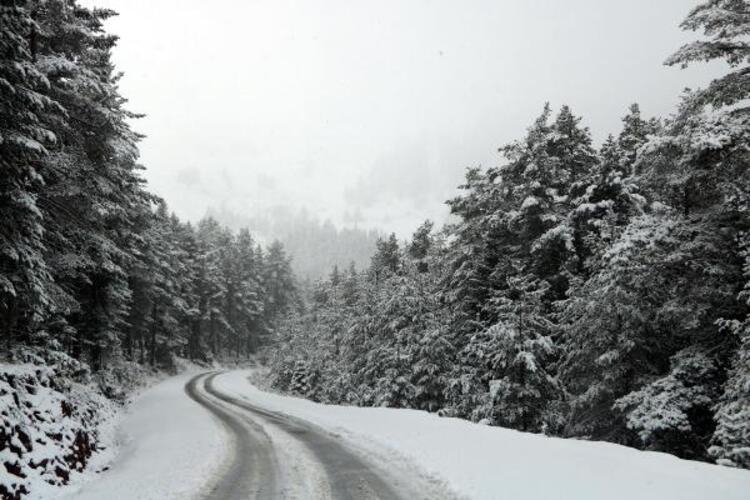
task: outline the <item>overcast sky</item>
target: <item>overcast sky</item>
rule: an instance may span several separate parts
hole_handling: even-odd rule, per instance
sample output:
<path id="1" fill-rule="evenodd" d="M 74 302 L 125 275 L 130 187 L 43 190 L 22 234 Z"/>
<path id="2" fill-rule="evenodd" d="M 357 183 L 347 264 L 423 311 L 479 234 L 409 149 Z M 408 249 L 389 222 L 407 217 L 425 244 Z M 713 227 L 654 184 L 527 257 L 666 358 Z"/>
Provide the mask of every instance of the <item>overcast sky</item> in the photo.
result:
<path id="1" fill-rule="evenodd" d="M 114 60 L 125 76 L 120 85 L 131 110 L 149 115 L 134 127 L 148 136 L 140 146 L 149 184 L 181 217 L 196 220 L 211 206 L 252 214 L 280 205 L 309 210 L 340 225 L 356 223 L 406 235 L 424 218 L 443 219 L 446 212 L 443 202 L 452 195 L 467 166 L 499 164 L 498 146 L 520 137 L 548 100 L 555 108 L 568 103 L 592 130 L 596 142 L 618 129 L 628 104 L 638 101 L 646 115 L 666 115 L 673 109 L 682 88 L 704 85 L 718 69 L 709 67 L 681 70 L 661 65 L 668 55 L 696 35 L 681 32 L 677 25 L 697 2 L 693 0 L 489 0 L 485 1 L 429 0 L 359 1 L 355 0 L 84 0 L 83 4 L 114 8 L 120 13 L 107 27 L 121 37 Z"/>

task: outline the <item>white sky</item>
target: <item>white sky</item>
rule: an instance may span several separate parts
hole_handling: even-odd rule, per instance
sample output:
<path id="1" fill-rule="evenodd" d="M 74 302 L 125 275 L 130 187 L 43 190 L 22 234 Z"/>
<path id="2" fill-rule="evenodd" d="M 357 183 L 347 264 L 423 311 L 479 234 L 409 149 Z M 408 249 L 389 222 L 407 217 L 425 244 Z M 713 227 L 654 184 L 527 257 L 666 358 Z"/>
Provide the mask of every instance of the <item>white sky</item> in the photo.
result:
<path id="1" fill-rule="evenodd" d="M 140 146 L 150 185 L 182 218 L 199 219 L 209 206 L 251 214 L 279 205 L 302 208 L 342 225 L 358 219 L 359 224 L 407 235 L 425 217 L 442 220 L 447 211 L 443 204 L 462 180 L 464 167 L 499 163 L 498 147 L 521 136 L 548 100 L 556 108 L 566 103 L 590 126 L 596 141 L 617 130 L 629 103 L 638 101 L 646 115 L 668 115 L 684 86 L 702 86 L 718 71 L 716 66 L 682 70 L 662 66 L 663 59 L 696 34 L 681 32 L 677 26 L 697 0 L 440 0 L 307 0 L 82 0 L 83 4 L 115 8 L 121 15 L 109 22 L 108 29 L 122 37 L 114 59 L 125 76 L 120 85 L 132 111 L 147 113 L 134 127 L 148 136 Z"/>

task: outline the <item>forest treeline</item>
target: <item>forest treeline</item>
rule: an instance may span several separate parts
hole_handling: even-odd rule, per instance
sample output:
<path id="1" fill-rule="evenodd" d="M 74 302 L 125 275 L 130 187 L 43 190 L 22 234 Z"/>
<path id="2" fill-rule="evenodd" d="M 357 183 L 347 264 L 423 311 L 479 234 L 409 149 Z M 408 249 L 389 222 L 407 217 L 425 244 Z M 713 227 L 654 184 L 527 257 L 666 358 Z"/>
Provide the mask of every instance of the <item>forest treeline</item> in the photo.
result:
<path id="1" fill-rule="evenodd" d="M 750 103 L 750 44 L 750 6 L 745 0 L 710 0 L 693 9 L 681 27 L 705 32 L 707 38 L 688 44 L 667 60 L 668 65 L 684 66 L 697 61 L 724 60 L 728 72 L 704 89 L 685 92 L 678 109 L 668 118 L 644 120 L 637 105 L 630 107 L 621 130 L 595 149 L 589 132 L 567 106 L 555 113 L 547 106 L 522 139 L 500 148 L 504 161 L 500 167 L 468 170 L 459 196 L 448 202 L 456 222 L 438 231 L 428 221 L 405 243 L 393 237 L 380 240 L 370 266 L 363 271 L 334 269 L 330 277 L 314 285 L 305 308 L 288 316 L 271 353 L 272 378 L 277 387 L 323 402 L 421 409 L 526 431 L 607 441 L 740 467 L 750 467 L 750 204 Z"/>
<path id="2" fill-rule="evenodd" d="M 567 106 L 555 113 L 547 105 L 523 138 L 502 148 L 502 166 L 468 171 L 459 196 L 448 202 L 456 222 L 437 230 L 428 221 L 406 242 L 382 238 L 367 270 L 338 269 L 313 286 L 305 303 L 299 302 L 290 263 L 280 243 L 262 249 L 247 231 L 233 233 L 209 217 L 194 226 L 170 215 L 165 203 L 146 189 L 137 160 L 139 135 L 134 131 L 110 56 L 117 39 L 102 28 L 112 10 L 83 8 L 73 0 L 0 0 L 0 335 L 7 355 L 20 345 L 63 351 L 98 370 L 121 359 L 168 368 L 176 355 L 203 360 L 252 353 L 267 337 L 275 385 L 319 401 L 422 409 L 527 431 L 614 442 L 750 468 L 750 174 L 748 170 L 750 135 L 750 7 L 746 0 L 708 0 L 690 12 L 682 27 L 705 32 L 706 38 L 684 46 L 666 62 L 678 66 L 700 61 L 724 60 L 728 72 L 704 89 L 686 92 L 673 116 L 645 121 L 636 105 L 630 109 L 619 132 L 595 149 L 589 132 Z"/>
<path id="3" fill-rule="evenodd" d="M 146 190 L 137 159 L 139 135 L 130 128 L 128 120 L 138 117 L 125 109 L 126 100 L 118 93 L 119 74 L 111 62 L 111 52 L 118 38 L 103 30 L 103 22 L 116 13 L 109 10 L 83 8 L 74 0 L 1 0 L 0 11 L 0 333 L 7 356 L 19 345 L 61 350 L 97 370 L 122 359 L 163 367 L 172 366 L 174 354 L 201 361 L 254 351 L 269 333 L 277 317 L 296 300 L 290 263 L 281 244 L 275 243 L 263 250 L 245 230 L 236 235 L 208 217 L 194 227 L 169 214 L 165 202 Z"/>
<path id="4" fill-rule="evenodd" d="M 353 261 L 358 268 L 366 267 L 375 250 L 375 243 L 381 234 L 376 230 L 353 227 L 337 228 L 329 219 L 322 222 L 305 210 L 295 211 L 287 207 L 277 207 L 248 215 L 235 213 L 225 208 L 208 210 L 207 215 L 234 230 L 247 229 L 258 239 L 278 239 L 283 245 L 292 260 L 292 267 L 298 279 L 303 282 L 312 281 L 325 277 L 334 266 L 344 267 Z"/>

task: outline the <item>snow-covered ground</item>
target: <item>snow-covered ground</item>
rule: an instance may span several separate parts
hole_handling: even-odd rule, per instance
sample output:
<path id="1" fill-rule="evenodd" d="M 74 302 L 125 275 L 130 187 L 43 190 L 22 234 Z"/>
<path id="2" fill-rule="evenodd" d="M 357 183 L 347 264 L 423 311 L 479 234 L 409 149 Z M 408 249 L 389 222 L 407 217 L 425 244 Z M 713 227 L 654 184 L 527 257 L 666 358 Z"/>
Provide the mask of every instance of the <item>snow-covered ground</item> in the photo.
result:
<path id="1" fill-rule="evenodd" d="M 78 363 L 63 355 L 44 360 L 27 351 L 23 355 L 35 362 L 15 364 L 0 363 L 0 498 L 20 496 L 31 499 L 49 499 L 60 493 L 60 488 L 86 481 L 93 471 L 99 470 L 102 464 L 112 458 L 113 452 L 110 439 L 117 420 L 118 405 L 108 399 L 92 384 L 74 380 L 69 374 L 79 368 Z"/>
<path id="2" fill-rule="evenodd" d="M 97 475 L 89 483 L 66 488 L 63 498 L 80 500 L 186 499 L 194 497 L 219 474 L 229 446 L 228 437 L 221 425 L 211 414 L 187 396 L 184 391 L 184 385 L 197 373 L 193 371 L 160 382 L 142 393 L 136 398 L 122 419 L 116 434 L 119 452 L 110 465 L 110 469 Z"/>
<path id="3" fill-rule="evenodd" d="M 248 382 L 249 371 L 234 371 L 215 378 L 215 388 L 222 393 L 249 400 L 254 405 L 300 418 L 324 428 L 360 450 L 391 461 L 392 465 L 410 473 L 424 473 L 459 495 L 471 499 L 556 500 L 649 500 L 748 500 L 750 496 L 750 471 L 733 469 L 682 460 L 666 454 L 643 452 L 612 444 L 557 439 L 471 423 L 412 410 L 331 406 L 262 391 Z M 197 498 L 224 473 L 230 449 L 229 434 L 209 412 L 187 396 L 183 387 L 197 372 L 189 372 L 159 383 L 139 395 L 124 416 L 116 433 L 119 453 L 111 462 L 109 470 L 96 475 L 90 482 L 62 489 L 64 499 L 180 499 Z"/>
<path id="4" fill-rule="evenodd" d="M 261 391 L 248 382 L 249 371 L 235 371 L 215 378 L 215 388 L 236 397 L 244 397 L 257 406 L 302 418 L 336 433 L 361 448 L 382 455 L 394 455 L 405 464 L 414 464 L 441 481 L 457 493 L 472 499 L 555 500 L 648 500 L 750 500 L 750 471 L 733 469 L 703 463 L 681 460 L 668 454 L 640 451 L 608 443 L 565 440 L 480 425 L 457 419 L 443 418 L 421 411 L 378 408 L 361 408 L 323 405 L 304 400 Z"/>

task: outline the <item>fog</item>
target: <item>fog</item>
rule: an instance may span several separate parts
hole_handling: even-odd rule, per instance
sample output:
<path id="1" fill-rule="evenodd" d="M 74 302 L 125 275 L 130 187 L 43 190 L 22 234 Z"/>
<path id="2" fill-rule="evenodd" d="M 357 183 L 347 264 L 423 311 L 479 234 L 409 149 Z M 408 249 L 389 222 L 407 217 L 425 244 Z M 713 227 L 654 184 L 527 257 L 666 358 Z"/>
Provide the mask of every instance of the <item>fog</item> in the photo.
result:
<path id="1" fill-rule="evenodd" d="M 131 110 L 148 114 L 133 125 L 147 137 L 140 146 L 150 188 L 165 198 L 178 215 L 195 221 L 211 208 L 253 215 L 282 206 L 294 211 L 302 209 L 338 225 L 373 227 L 406 235 L 425 217 L 442 222 L 448 212 L 443 202 L 454 194 L 467 166 L 499 164 L 498 147 L 521 136 L 548 100 L 555 108 L 568 103 L 590 128 L 597 142 L 616 131 L 629 103 L 639 102 L 645 115 L 665 115 L 672 111 L 683 87 L 705 85 L 717 68 L 668 69 L 661 64 L 670 53 L 695 36 L 679 31 L 678 24 L 696 2 L 688 0 L 632 0 L 625 2 L 595 0 L 415 1 L 366 2 L 335 0 L 298 2 L 273 0 L 96 0 L 83 3 L 116 9 L 121 15 L 108 22 L 108 29 L 122 37 L 114 59 L 125 75 L 120 84 Z"/>

